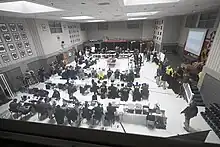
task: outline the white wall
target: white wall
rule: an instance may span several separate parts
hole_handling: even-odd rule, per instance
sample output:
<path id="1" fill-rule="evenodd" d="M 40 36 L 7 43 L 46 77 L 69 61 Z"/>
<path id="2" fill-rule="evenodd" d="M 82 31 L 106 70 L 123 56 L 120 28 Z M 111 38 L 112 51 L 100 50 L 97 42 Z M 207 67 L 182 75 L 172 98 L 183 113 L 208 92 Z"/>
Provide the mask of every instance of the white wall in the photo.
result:
<path id="1" fill-rule="evenodd" d="M 185 25 L 187 16 L 184 16 L 181 22 L 180 31 L 180 35 L 178 41 L 178 45 L 182 47 L 184 47 L 185 44 L 188 36 L 189 30 L 189 28 L 186 28 Z"/>
<path id="2" fill-rule="evenodd" d="M 143 26 L 142 39 L 146 40 L 150 40 L 153 39 L 154 30 L 155 20 L 145 20 L 147 21 L 143 21 Z"/>
<path id="3" fill-rule="evenodd" d="M 165 43 L 178 43 L 178 41 L 180 33 L 180 29 L 181 21 L 182 17 L 180 16 L 173 16 L 171 17 L 165 17 L 164 20 L 164 29 L 162 42 Z"/>
<path id="4" fill-rule="evenodd" d="M 127 22 L 110 22 L 108 26 L 108 30 L 98 30 L 98 23 L 89 23 L 87 26 L 88 29 L 87 30 L 88 39 L 91 40 L 95 40 L 104 39 L 105 36 L 109 37 L 111 39 L 118 39 L 116 38 L 125 39 L 140 39 L 142 38 L 142 34 L 143 30 L 142 29 L 142 25 L 140 28 L 136 29 L 128 29 L 127 26 Z M 148 38 L 146 34 L 145 37 L 146 38 Z M 146 28 L 145 30 L 147 30 Z"/>
<path id="5" fill-rule="evenodd" d="M 41 41 L 44 51 L 45 55 L 47 55 L 55 53 L 61 50 L 62 50 L 61 43 L 63 40 L 65 45 L 64 47 L 66 48 L 70 48 L 73 46 L 75 46 L 82 43 L 87 40 L 87 36 L 86 32 L 80 30 L 79 24 L 76 24 L 78 26 L 79 30 L 80 38 L 80 42 L 78 42 L 73 44 L 69 41 L 71 41 L 69 32 L 68 25 L 73 24 L 75 24 L 76 23 L 65 22 L 61 22 L 63 32 L 61 33 L 55 33 L 51 34 L 48 23 L 48 20 L 39 19 L 35 19 L 37 28 Z M 42 29 L 42 25 L 44 25 L 46 26 L 46 30 L 44 30 Z M 60 39 L 58 40 L 57 38 L 59 35 Z"/>

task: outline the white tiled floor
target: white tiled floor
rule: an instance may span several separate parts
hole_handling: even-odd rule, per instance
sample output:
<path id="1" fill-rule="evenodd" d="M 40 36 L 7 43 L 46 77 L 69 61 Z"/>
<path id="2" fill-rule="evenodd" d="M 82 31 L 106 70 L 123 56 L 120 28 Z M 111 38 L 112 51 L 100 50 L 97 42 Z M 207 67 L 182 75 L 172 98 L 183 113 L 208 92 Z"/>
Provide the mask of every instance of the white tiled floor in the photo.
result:
<path id="1" fill-rule="evenodd" d="M 171 89 L 164 90 L 156 85 L 154 77 L 155 75 L 157 66 L 153 63 L 145 63 L 140 72 L 141 77 L 134 80 L 140 83 L 148 83 L 149 85 L 150 94 L 149 98 L 149 102 L 154 104 L 159 102 L 161 109 L 165 110 L 165 114 L 167 118 L 167 126 L 166 130 L 154 129 L 153 130 L 149 129 L 145 126 L 124 123 L 122 123 L 127 133 L 155 136 L 162 137 L 166 137 L 178 135 L 187 133 L 183 128 L 184 116 L 179 113 L 187 106 L 187 102 L 180 98 L 176 98 L 177 96 Z M 191 127 L 196 131 L 202 131 L 211 129 L 199 113 L 197 114 L 199 115 L 191 120 Z M 121 59 L 116 61 L 116 67 L 122 71 L 127 69 L 128 65 L 128 59 Z M 220 143 L 219 138 L 212 132 L 210 132 L 205 142 L 216 143 Z M 91 94 L 86 96 L 82 96 L 78 90 L 74 95 L 81 101 L 91 101 Z M 36 115 L 29 119 L 29 121 L 37 122 L 42 123 L 46 123 L 55 124 L 55 121 L 47 119 L 43 121 L 39 121 Z M 94 66 L 95 68 L 108 69 L 106 60 L 102 59 Z M 109 127 L 105 129 L 109 131 L 124 132 L 120 124 L 115 124 L 112 128 Z M 54 82 L 66 82 L 66 80 L 61 80 L 57 76 L 50 78 Z M 99 98 L 98 99 L 105 107 L 111 100 L 107 99 L 103 100 Z M 7 104 L 0 107 L 0 113 L 8 109 L 8 104 Z M 61 92 L 61 97 L 68 97 L 67 92 Z M 41 88 L 45 87 L 43 83 L 34 86 Z M 86 124 L 82 124 L 81 127 L 89 128 Z M 132 103 L 132 98 L 130 97 L 127 103 Z M 17 97 L 19 97 L 23 94 L 17 92 Z M 86 80 L 83 82 L 91 82 L 91 78 L 90 80 Z M 199 108 L 200 113 L 204 108 Z M 51 90 L 49 96 L 53 95 Z M 100 127 L 97 127 L 93 129 L 100 129 Z M 142 101 L 143 104 L 147 101 Z M 75 81 L 78 83 L 79 81 Z"/>

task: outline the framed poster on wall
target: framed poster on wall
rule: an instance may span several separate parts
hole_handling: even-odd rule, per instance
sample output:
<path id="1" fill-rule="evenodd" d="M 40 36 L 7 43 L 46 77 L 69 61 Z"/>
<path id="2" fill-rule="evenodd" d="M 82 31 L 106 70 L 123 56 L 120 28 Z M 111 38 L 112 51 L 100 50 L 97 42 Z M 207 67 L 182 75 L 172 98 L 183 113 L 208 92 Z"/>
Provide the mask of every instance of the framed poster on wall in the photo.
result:
<path id="1" fill-rule="evenodd" d="M 11 55 L 13 60 L 17 60 L 19 58 L 17 52 L 12 52 Z"/>
<path id="2" fill-rule="evenodd" d="M 10 61 L 10 59 L 8 55 L 9 54 L 2 54 L 1 56 L 4 63 L 6 63 Z"/>
<path id="3" fill-rule="evenodd" d="M 2 23 L 0 23 L 0 28 L 2 32 L 7 32 L 8 30 L 6 24 Z"/>
<path id="4" fill-rule="evenodd" d="M 6 52 L 5 46 L 2 44 L 0 44 L 0 53 Z"/>
<path id="5" fill-rule="evenodd" d="M 17 31 L 16 26 L 14 23 L 10 23 L 12 24 L 9 24 L 10 29 L 12 32 L 16 32 Z"/>
<path id="6" fill-rule="evenodd" d="M 14 51 L 15 49 L 15 47 L 13 43 L 8 43 L 7 46 L 8 44 L 8 48 L 10 51 Z"/>
<path id="7" fill-rule="evenodd" d="M 30 45 L 28 41 L 24 41 L 24 44 L 25 48 L 29 48 L 30 46 Z"/>
<path id="8" fill-rule="evenodd" d="M 31 49 L 28 49 L 26 50 L 28 55 L 31 56 L 33 54 Z"/>
<path id="9" fill-rule="evenodd" d="M 12 41 L 10 35 L 11 34 L 6 33 L 8 34 L 3 34 L 3 36 L 6 42 L 11 42 Z"/>
<path id="10" fill-rule="evenodd" d="M 13 36 L 15 41 L 19 41 L 20 39 L 20 37 L 18 33 L 14 33 Z"/>
<path id="11" fill-rule="evenodd" d="M 17 25 L 20 31 L 24 31 L 24 27 L 23 24 L 20 23 L 18 24 Z"/>
<path id="12" fill-rule="evenodd" d="M 23 59 L 26 55 L 26 52 L 23 50 L 19 50 L 20 55 Z"/>
<path id="13" fill-rule="evenodd" d="M 21 33 L 21 35 L 22 39 L 26 40 L 27 38 L 27 37 L 26 33 Z"/>
<path id="14" fill-rule="evenodd" d="M 23 47 L 22 42 L 17 42 L 16 44 L 18 49 L 22 49 Z"/>

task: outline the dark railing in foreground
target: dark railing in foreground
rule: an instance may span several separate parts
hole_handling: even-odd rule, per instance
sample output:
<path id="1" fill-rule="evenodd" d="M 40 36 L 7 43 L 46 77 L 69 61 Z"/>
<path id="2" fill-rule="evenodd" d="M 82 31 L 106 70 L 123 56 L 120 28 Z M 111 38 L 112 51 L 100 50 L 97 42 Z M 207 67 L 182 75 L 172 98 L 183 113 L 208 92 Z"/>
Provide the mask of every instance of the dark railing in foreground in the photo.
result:
<path id="1" fill-rule="evenodd" d="M 178 138 L 176 139 L 168 138 L 164 138 L 145 136 L 130 134 L 112 132 L 99 130 L 87 129 L 70 127 L 54 125 L 45 124 L 29 122 L 21 121 L 17 121 L 4 119 L 0 119 L 0 139 L 8 139 L 27 142 L 32 143 L 47 145 L 60 146 L 71 146 L 69 147 L 78 146 L 93 146 L 97 147 L 102 146 L 107 146 L 118 147 L 116 146 L 125 147 L 151 147 L 149 146 L 156 147 L 160 146 L 163 147 L 172 147 L 170 146 L 179 147 L 181 146 L 186 147 L 191 147 L 216 146 L 213 144 L 206 144 L 202 142 L 195 141 L 189 140 L 182 140 Z"/>

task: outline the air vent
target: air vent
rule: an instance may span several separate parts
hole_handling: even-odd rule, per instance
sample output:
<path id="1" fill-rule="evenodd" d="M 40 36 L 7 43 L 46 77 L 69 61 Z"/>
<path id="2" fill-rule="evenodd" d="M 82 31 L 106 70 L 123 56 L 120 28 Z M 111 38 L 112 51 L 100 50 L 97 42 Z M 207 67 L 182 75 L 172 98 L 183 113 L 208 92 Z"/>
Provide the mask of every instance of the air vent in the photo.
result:
<path id="1" fill-rule="evenodd" d="M 108 2 L 101 2 L 103 3 L 99 3 L 97 4 L 103 6 L 106 5 L 110 5 L 110 3 Z"/>

